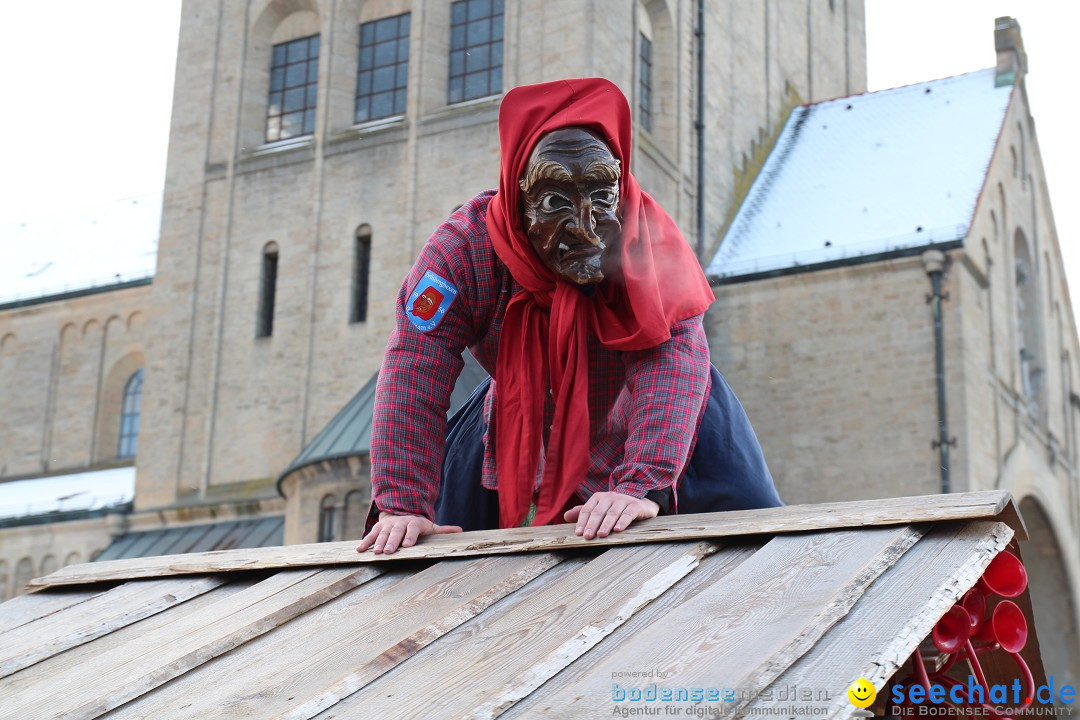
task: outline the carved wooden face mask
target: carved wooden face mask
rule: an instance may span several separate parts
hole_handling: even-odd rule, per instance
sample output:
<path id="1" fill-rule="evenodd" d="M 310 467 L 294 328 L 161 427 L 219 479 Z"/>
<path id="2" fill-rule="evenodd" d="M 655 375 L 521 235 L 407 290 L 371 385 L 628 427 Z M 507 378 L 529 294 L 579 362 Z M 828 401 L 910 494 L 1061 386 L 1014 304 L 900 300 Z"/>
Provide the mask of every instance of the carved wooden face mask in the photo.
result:
<path id="1" fill-rule="evenodd" d="M 542 137 L 533 150 L 520 183 L 523 194 L 523 225 L 530 242 L 545 265 L 566 280 L 581 285 L 601 282 L 604 278 L 602 260 L 604 253 L 618 241 L 621 231 L 619 204 L 620 163 L 602 140 L 584 128 L 573 127 L 555 130 Z"/>

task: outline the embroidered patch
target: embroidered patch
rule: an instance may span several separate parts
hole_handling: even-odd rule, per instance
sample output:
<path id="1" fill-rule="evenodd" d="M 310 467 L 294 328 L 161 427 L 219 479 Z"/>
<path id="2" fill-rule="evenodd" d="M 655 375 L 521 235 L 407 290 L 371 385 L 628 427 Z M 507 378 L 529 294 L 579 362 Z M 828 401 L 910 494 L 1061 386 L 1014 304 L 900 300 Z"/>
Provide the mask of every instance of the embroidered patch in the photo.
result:
<path id="1" fill-rule="evenodd" d="M 459 290 L 455 285 L 429 269 L 417 284 L 406 303 L 406 314 L 412 324 L 422 332 L 429 332 L 437 328 L 458 296 Z"/>

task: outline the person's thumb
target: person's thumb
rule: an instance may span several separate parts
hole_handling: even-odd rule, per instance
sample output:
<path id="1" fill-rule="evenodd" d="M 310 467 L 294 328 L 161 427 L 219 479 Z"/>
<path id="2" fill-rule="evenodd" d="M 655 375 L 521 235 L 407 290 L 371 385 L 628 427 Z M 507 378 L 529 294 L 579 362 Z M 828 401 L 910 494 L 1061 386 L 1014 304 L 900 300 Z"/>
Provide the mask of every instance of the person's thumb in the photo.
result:
<path id="1" fill-rule="evenodd" d="M 463 531 L 460 526 L 453 526 L 433 525 L 433 534 L 459 533 Z"/>

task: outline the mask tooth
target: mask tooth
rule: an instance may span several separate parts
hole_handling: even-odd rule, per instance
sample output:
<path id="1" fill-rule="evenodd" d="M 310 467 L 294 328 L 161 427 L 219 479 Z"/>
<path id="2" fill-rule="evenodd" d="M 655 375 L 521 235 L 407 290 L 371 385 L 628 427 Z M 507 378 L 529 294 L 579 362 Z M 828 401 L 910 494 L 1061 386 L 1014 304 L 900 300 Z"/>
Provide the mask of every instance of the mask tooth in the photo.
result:
<path id="1" fill-rule="evenodd" d="M 564 251 L 569 249 L 569 246 L 565 243 L 560 242 L 558 248 L 559 246 L 559 249 Z"/>
<path id="2" fill-rule="evenodd" d="M 601 239 L 598 243 L 598 247 L 602 250 L 606 249 L 606 245 Z"/>

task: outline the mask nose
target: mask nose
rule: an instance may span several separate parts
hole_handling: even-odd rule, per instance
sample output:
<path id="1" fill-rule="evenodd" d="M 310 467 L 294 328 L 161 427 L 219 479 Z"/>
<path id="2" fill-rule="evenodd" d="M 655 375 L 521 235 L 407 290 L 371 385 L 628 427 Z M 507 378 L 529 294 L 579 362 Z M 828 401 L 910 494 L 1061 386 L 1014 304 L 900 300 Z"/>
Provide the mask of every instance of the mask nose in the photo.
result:
<path id="1" fill-rule="evenodd" d="M 566 229 L 573 236 L 594 246 L 600 244 L 601 240 L 595 231 L 595 223 L 593 217 L 591 200 L 585 199 L 581 204 L 575 206 L 572 220 L 567 225 Z"/>

